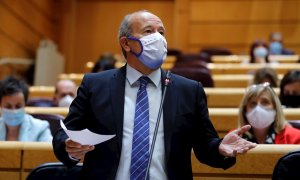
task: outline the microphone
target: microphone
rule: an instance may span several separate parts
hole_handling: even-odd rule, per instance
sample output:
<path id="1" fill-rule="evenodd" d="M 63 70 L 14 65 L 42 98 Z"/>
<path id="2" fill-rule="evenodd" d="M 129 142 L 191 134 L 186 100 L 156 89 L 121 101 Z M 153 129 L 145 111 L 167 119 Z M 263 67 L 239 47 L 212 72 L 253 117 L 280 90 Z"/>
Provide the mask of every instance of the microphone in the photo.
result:
<path id="1" fill-rule="evenodd" d="M 145 177 L 145 179 L 143 180 L 147 180 L 149 173 L 149 171 L 151 163 L 153 153 L 156 139 L 160 122 L 162 112 L 163 108 L 164 101 L 167 88 L 171 80 L 171 76 L 170 78 L 171 73 L 168 69 L 165 80 L 164 81 L 164 87 L 162 96 L 159 109 L 157 120 L 155 127 L 155 128 L 154 132 L 150 149 L 149 156 L 149 160 L 147 166 Z"/>

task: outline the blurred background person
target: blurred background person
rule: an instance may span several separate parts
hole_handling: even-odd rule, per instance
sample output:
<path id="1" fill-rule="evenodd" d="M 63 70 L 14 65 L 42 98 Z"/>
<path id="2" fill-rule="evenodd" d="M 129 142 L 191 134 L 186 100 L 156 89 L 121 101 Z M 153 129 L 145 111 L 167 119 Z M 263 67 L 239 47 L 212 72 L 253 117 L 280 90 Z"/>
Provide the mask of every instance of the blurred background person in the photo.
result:
<path id="1" fill-rule="evenodd" d="M 62 107 L 69 107 L 72 102 L 76 96 L 77 87 L 75 83 L 71 80 L 67 79 L 63 79 L 58 81 L 55 86 L 55 93 L 53 99 L 53 106 Z"/>
<path id="2" fill-rule="evenodd" d="M 271 88 L 267 82 L 263 84 L 255 85 L 250 86 L 247 90 L 242 100 L 239 110 L 239 128 L 247 124 L 250 124 L 252 128 L 242 136 L 249 141 L 261 144 L 300 144 L 300 130 L 293 128 L 285 119 L 279 98 L 272 88 Z"/>
<path id="3" fill-rule="evenodd" d="M 283 38 L 281 33 L 279 32 L 272 32 L 271 34 L 270 32 L 269 41 L 269 46 L 270 54 L 275 55 L 293 55 L 294 53 L 293 51 L 288 49 L 284 48 L 283 42 Z"/>
<path id="4" fill-rule="evenodd" d="M 271 88 L 272 86 L 273 88 L 278 86 L 278 82 L 279 82 L 278 78 L 278 74 L 277 73 L 274 69 L 266 67 L 267 68 L 261 68 L 256 71 L 251 82 L 251 84 L 261 84 L 266 82 L 270 84 Z"/>
<path id="5" fill-rule="evenodd" d="M 52 98 L 31 98 L 27 101 L 26 106 L 39 107 L 69 107 L 76 95 L 77 89 L 76 83 L 71 80 L 67 79 L 63 79 L 56 82 L 54 94 Z"/>
<path id="6" fill-rule="evenodd" d="M 298 70 L 292 70 L 285 74 L 281 81 L 280 86 L 280 98 L 282 105 L 284 105 L 286 107 L 290 107 L 295 108 L 300 107 L 300 71 Z"/>
<path id="7" fill-rule="evenodd" d="M 114 55 L 110 53 L 106 53 L 102 55 L 101 55 L 97 62 L 95 64 L 91 72 L 94 73 L 106 70 L 113 69 L 115 68 L 115 64 L 117 60 L 114 56 Z"/>
<path id="8" fill-rule="evenodd" d="M 250 63 L 263 63 L 261 64 L 269 63 L 269 50 L 267 43 L 261 40 L 255 40 L 257 41 L 253 42 L 250 48 Z"/>
<path id="9" fill-rule="evenodd" d="M 3 141 L 52 141 L 52 136 L 49 127 L 49 123 L 32 117 L 31 115 L 25 113 L 25 109 L 24 109 L 29 93 L 27 84 L 23 81 L 17 79 L 13 77 L 9 77 L 0 82 L 0 88 L 1 111 L 0 124 L 0 140 Z"/>

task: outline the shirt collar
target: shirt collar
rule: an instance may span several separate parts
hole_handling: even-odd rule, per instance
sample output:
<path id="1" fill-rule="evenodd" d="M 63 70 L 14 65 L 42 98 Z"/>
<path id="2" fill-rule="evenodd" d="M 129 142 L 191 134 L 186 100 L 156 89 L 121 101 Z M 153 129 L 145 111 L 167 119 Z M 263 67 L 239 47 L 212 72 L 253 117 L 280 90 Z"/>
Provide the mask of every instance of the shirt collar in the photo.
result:
<path id="1" fill-rule="evenodd" d="M 144 75 L 132 67 L 128 64 L 127 65 L 126 72 L 126 76 L 128 81 L 131 86 L 136 83 L 141 76 L 143 76 Z M 158 69 L 157 69 L 148 75 L 147 76 L 152 82 L 157 88 L 161 80 L 161 71 L 159 67 Z"/>

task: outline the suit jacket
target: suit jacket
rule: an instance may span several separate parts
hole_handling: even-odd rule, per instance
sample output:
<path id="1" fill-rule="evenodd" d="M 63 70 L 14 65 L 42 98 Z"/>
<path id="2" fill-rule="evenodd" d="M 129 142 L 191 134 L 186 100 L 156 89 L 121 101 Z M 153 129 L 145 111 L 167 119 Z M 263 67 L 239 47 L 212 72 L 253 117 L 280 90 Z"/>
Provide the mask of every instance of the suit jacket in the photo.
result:
<path id="1" fill-rule="evenodd" d="M 19 135 L 18 141 L 30 142 L 32 141 L 45 142 L 51 142 L 52 140 L 52 136 L 49 127 L 49 123 L 46 121 L 41 120 L 34 118 L 30 115 L 26 114 L 24 120 L 21 125 Z M 2 117 L 0 119 L 0 139 L 1 141 L 5 141 L 6 139 L 6 129 L 5 124 Z"/>
<path id="2" fill-rule="evenodd" d="M 163 107 L 164 134 L 165 152 L 166 171 L 169 179 L 192 179 L 191 158 L 191 152 L 192 148 L 198 160 L 210 166 L 222 168 L 226 169 L 235 163 L 235 158 L 225 158 L 219 154 L 218 148 L 220 140 L 209 118 L 206 102 L 206 96 L 200 83 L 172 74 L 171 75 L 171 82 L 166 92 L 165 101 Z M 123 127 L 124 101 L 126 73 L 126 65 L 120 69 L 116 69 L 92 74 L 85 75 L 79 88 L 77 96 L 71 105 L 69 113 L 64 122 L 67 128 L 73 130 L 78 130 L 86 128 L 96 133 L 103 134 L 116 134 L 115 138 L 95 146 L 95 150 L 89 152 L 85 155 L 82 176 L 86 179 L 115 179 L 120 159 L 122 145 Z M 53 148 L 58 159 L 68 166 L 74 166 L 77 162 L 71 161 L 65 149 L 65 140 L 68 136 L 60 129 L 53 138 Z M 163 70 L 162 75 L 162 80 L 165 79 L 166 74 Z"/>

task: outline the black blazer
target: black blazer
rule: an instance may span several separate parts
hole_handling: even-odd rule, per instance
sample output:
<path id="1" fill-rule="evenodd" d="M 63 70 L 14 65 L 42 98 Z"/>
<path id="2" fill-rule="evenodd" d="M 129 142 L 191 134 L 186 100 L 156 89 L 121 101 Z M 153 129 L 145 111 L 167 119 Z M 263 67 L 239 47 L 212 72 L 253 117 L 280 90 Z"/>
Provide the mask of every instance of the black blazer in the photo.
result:
<path id="1" fill-rule="evenodd" d="M 209 118 L 205 93 L 200 83 L 172 74 L 171 75 L 171 82 L 167 90 L 163 107 L 164 134 L 166 170 L 169 179 L 192 179 L 191 156 L 192 148 L 199 161 L 213 167 L 217 167 L 225 169 L 231 167 L 235 162 L 235 158 L 225 158 L 218 153 L 218 148 L 220 140 Z M 95 150 L 88 152 L 85 156 L 82 171 L 82 177 L 85 179 L 115 179 L 120 159 L 122 145 L 125 83 L 126 77 L 126 65 L 120 69 L 109 70 L 103 72 L 85 75 L 79 88 L 77 96 L 71 105 L 68 115 L 64 121 L 67 128 L 73 130 L 79 130 L 87 128 L 93 132 L 101 134 L 116 134 L 116 136 L 110 140 L 95 146 Z M 74 166 L 77 162 L 70 160 L 65 150 L 65 140 L 67 136 L 61 128 L 53 138 L 53 145 L 54 151 L 58 159 L 68 166 Z M 162 70 L 162 80 L 165 79 L 166 73 Z"/>

